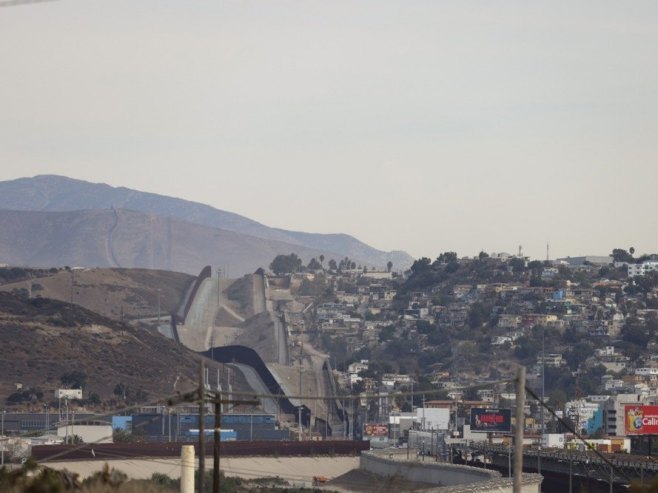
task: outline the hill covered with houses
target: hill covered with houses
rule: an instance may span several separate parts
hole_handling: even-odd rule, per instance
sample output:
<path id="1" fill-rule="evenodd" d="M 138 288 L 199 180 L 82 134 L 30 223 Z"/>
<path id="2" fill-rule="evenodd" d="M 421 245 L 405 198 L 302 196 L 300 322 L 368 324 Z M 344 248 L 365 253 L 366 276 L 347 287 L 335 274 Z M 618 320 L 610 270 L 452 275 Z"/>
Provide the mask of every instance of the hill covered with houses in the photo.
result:
<path id="1" fill-rule="evenodd" d="M 333 367 L 339 369 L 343 386 L 350 392 L 408 390 L 425 391 L 434 399 L 485 399 L 500 402 L 514 389 L 508 382 L 515 377 L 517 363 L 527 366 L 530 385 L 539 390 L 544 370 L 545 393 L 552 407 L 571 418 L 578 413 L 579 426 L 585 426 L 581 408 L 618 395 L 635 394 L 647 399 L 658 398 L 658 263 L 656 255 L 638 256 L 618 248 L 610 256 L 565 258 L 552 261 L 531 260 L 521 256 L 482 253 L 474 258 L 461 258 L 454 252 L 444 252 L 435 259 L 420 258 L 405 273 L 375 272 L 356 268 L 348 262 L 326 269 L 318 264 L 290 276 L 298 306 L 312 307 L 302 312 L 283 309 L 293 333 L 303 333 L 331 355 Z M 403 411 L 411 408 L 410 399 L 397 398 L 394 407 Z M 419 394 L 414 405 L 421 405 Z"/>

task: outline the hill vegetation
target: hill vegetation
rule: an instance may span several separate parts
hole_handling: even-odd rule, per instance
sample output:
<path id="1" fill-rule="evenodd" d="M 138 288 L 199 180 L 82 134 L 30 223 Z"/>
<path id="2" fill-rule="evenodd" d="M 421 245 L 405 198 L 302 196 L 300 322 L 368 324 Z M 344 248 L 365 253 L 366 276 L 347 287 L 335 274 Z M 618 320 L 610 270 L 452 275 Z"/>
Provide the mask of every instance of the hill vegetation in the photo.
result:
<path id="1" fill-rule="evenodd" d="M 144 326 L 135 326 L 109 318 L 74 304 L 46 298 L 29 298 L 9 292 L 0 292 L 0 341 L 4 353 L 12 358 L 0 358 L 0 401 L 17 408 L 42 410 L 44 404 L 55 406 L 54 393 L 57 388 L 82 387 L 85 400 L 82 404 L 95 409 L 108 409 L 167 397 L 179 390 L 188 390 L 197 387 L 198 357 L 190 351 Z"/>

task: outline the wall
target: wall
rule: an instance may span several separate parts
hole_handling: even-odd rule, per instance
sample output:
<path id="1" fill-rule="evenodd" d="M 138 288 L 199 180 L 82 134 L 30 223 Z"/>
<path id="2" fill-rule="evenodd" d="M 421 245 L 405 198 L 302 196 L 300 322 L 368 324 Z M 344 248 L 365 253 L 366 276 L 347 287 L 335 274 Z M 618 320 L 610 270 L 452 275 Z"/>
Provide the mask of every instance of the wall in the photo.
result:
<path id="1" fill-rule="evenodd" d="M 362 452 L 360 460 L 360 468 L 385 477 L 398 475 L 412 481 L 436 484 L 437 488 L 424 491 L 440 493 L 452 493 L 471 492 L 476 485 L 478 493 L 499 492 L 512 492 L 513 486 L 511 478 L 502 478 L 499 472 L 467 466 L 436 462 L 430 462 L 431 458 L 426 458 L 426 461 L 419 460 L 415 457 L 411 460 L 406 460 L 406 453 L 370 452 Z M 524 474 L 522 492 L 527 493 L 540 493 L 541 476 L 534 474 Z"/>
<path id="2" fill-rule="evenodd" d="M 72 436 L 77 435 L 82 438 L 83 442 L 92 444 L 97 443 L 113 443 L 113 430 L 111 425 L 82 425 L 74 424 L 72 425 L 62 426 L 57 428 L 57 436 L 60 437 Z"/>

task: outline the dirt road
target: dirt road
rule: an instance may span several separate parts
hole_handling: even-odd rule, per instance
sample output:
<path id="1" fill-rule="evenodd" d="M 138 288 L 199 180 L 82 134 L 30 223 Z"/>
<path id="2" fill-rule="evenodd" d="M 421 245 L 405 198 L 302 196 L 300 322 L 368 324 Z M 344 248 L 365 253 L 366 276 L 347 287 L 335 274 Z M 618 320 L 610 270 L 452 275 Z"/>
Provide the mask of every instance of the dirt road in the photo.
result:
<path id="1" fill-rule="evenodd" d="M 322 475 L 330 479 L 338 477 L 359 466 L 359 457 L 330 457 L 284 457 L 278 458 L 268 457 L 222 458 L 220 468 L 228 476 L 235 476 L 245 478 L 273 477 L 278 476 L 297 485 L 311 486 L 313 476 Z M 101 461 L 97 460 L 87 461 L 55 462 L 44 464 L 56 470 L 66 469 L 79 474 L 85 478 L 100 470 L 106 461 L 110 467 L 118 469 L 134 479 L 146 479 L 151 477 L 153 473 L 162 473 L 174 478 L 180 478 L 181 459 L 157 458 L 159 459 L 142 459 Z"/>

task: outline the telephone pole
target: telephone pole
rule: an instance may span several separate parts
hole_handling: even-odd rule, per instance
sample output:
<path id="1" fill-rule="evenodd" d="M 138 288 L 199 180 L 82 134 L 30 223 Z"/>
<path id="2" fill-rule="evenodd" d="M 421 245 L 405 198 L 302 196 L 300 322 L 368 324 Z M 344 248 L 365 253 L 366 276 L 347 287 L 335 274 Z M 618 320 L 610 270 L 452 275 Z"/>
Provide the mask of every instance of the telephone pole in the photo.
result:
<path id="1" fill-rule="evenodd" d="M 205 492 L 205 395 L 206 391 L 205 380 L 205 370 L 203 360 L 200 366 L 200 382 L 199 397 L 200 401 L 199 406 L 199 492 L 201 493 Z"/>

